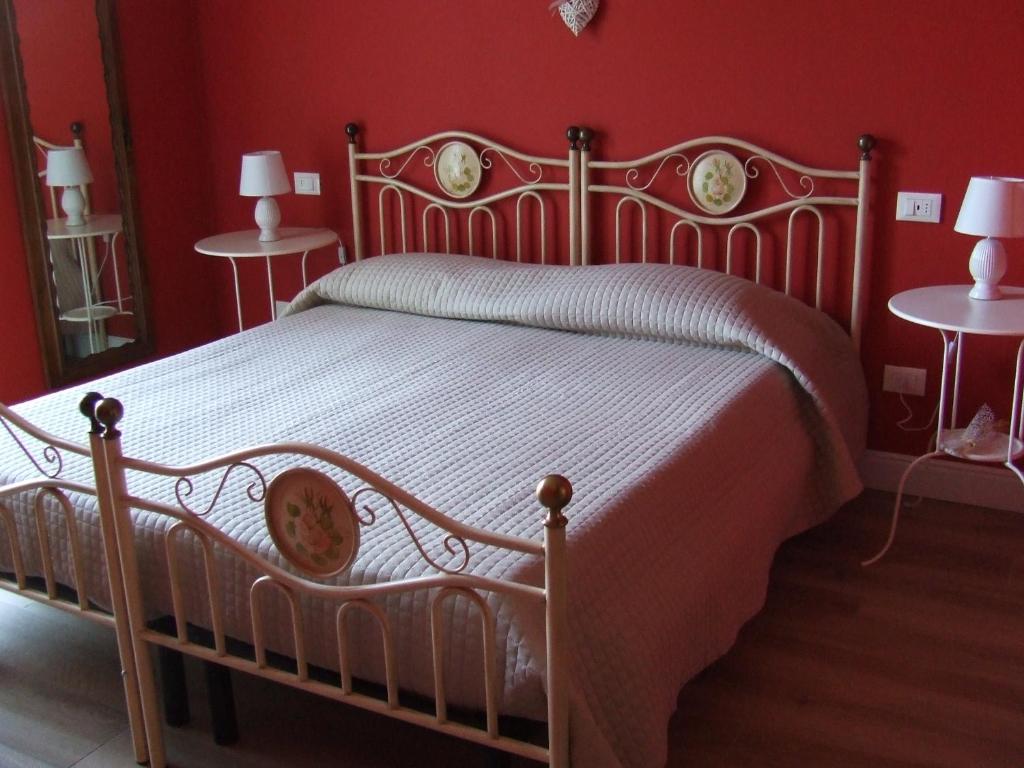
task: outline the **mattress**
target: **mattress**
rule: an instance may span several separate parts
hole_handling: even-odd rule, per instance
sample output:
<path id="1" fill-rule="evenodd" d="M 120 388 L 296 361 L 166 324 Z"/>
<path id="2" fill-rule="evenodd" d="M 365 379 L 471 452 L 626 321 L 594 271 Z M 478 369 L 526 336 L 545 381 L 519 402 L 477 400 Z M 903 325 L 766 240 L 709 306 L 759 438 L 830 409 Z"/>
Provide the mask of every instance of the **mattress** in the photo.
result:
<path id="1" fill-rule="evenodd" d="M 20 405 L 17 412 L 42 428 L 68 439 L 84 439 L 86 426 L 76 404 L 86 389 L 122 400 L 125 454 L 169 464 L 183 464 L 267 441 L 294 440 L 328 446 L 360 462 L 460 522 L 541 540 L 543 513 L 532 494 L 538 479 L 554 471 L 569 477 L 576 489 L 568 514 L 572 752 L 579 766 L 664 764 L 667 726 L 681 684 L 728 649 L 739 627 L 762 605 L 771 558 L 781 540 L 819 521 L 860 489 L 853 462 L 863 446 L 867 397 L 858 361 L 841 329 L 824 315 L 740 279 L 683 267 L 640 265 L 577 268 L 510 265 L 475 258 L 428 255 L 377 258 L 339 269 L 301 293 L 282 319 L 191 351 Z M 506 713 L 544 719 L 544 641 L 539 617 L 495 599 L 504 683 L 500 708 Z M 432 572 L 398 520 L 383 513 L 364 533 L 357 562 L 334 582 L 360 585 Z M 387 601 L 399 651 L 402 690 L 433 691 L 428 618 L 422 594 Z M 228 492 L 208 515 L 208 520 L 274 563 L 282 562 L 266 530 L 260 508 Z M 448 647 L 446 681 L 450 703 L 482 707 L 480 632 L 468 631 Z M 138 512 L 136 545 L 154 616 L 171 606 L 160 552 L 167 521 Z M 541 584 L 541 562 L 534 556 L 486 550 L 472 555 L 469 572 Z M 249 569 L 222 556 L 220 564 L 229 632 L 247 638 Z M 75 498 L 89 564 L 89 595 L 100 601 L 106 587 L 93 501 Z M 311 661 L 330 665 L 334 655 L 329 608 L 307 604 L 304 617 Z M 370 680 L 384 679 L 376 630 L 369 622 L 355 625 L 354 673 Z M 4 483 L 29 475 L 15 447 L 0 445 Z M 132 493 L 171 500 L 169 484 L 152 477 L 129 478 Z M 447 623 L 473 627 L 478 619 L 464 600 L 447 603 Z M 204 621 L 201 578 L 187 584 L 192 619 Z M 40 571 L 31 525 L 19 526 L 30 570 Z M 271 647 L 290 651 L 290 629 L 285 621 L 268 637 Z M 416 523 L 415 532 L 436 552 L 441 538 L 427 524 Z M 275 456 L 260 466 L 270 476 L 288 465 Z"/>

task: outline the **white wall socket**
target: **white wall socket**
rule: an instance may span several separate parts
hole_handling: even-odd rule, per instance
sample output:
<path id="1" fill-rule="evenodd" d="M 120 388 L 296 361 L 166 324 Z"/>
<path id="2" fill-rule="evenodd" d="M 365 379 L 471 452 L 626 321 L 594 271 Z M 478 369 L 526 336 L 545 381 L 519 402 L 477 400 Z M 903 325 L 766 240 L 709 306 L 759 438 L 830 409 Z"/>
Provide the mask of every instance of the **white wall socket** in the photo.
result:
<path id="1" fill-rule="evenodd" d="M 926 369 L 887 365 L 884 367 L 883 382 L 883 391 L 920 396 L 925 395 Z"/>
<path id="2" fill-rule="evenodd" d="M 320 195 L 320 178 L 319 173 L 305 172 L 294 172 L 294 188 L 295 194 L 304 195 Z"/>
<path id="3" fill-rule="evenodd" d="M 903 221 L 912 221 L 928 223 L 938 223 L 941 217 L 942 195 L 938 193 L 908 192 L 901 192 L 897 193 L 897 203 L 896 220 Z"/>

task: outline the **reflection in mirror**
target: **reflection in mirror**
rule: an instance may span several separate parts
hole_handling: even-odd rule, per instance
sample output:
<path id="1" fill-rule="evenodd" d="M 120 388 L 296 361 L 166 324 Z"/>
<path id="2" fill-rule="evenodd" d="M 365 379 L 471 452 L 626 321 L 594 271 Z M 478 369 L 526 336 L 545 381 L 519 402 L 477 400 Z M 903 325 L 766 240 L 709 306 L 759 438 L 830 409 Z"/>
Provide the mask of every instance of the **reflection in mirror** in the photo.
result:
<path id="1" fill-rule="evenodd" d="M 121 214 L 97 212 L 93 205 L 94 193 L 90 188 L 95 180 L 82 140 L 82 124 L 76 121 L 71 127 L 74 138 L 70 148 L 34 136 L 34 142 L 40 151 L 45 169 L 40 175 L 46 187 L 46 234 L 49 265 L 53 280 L 63 353 L 70 358 L 78 358 L 128 343 L 135 338 L 131 295 L 127 282 L 123 248 L 118 245 L 123 226 Z M 57 189 L 64 190 L 58 198 Z"/>
<path id="2" fill-rule="evenodd" d="M 91 376 L 148 352 L 142 274 L 135 233 L 130 145 L 125 133 L 117 58 L 113 0 L 0 0 L 4 7 L 3 83 L 29 261 L 47 378 L 53 385 Z"/>

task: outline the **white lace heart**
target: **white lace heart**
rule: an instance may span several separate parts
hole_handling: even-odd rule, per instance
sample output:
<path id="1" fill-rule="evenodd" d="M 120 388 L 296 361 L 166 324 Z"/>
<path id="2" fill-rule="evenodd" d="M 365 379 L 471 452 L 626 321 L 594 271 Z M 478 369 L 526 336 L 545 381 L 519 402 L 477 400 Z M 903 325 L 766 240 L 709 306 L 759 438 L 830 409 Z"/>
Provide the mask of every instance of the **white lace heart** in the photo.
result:
<path id="1" fill-rule="evenodd" d="M 567 0 L 559 6 L 560 14 L 564 22 L 574 35 L 578 36 L 582 30 L 593 19 L 599 4 L 599 0 Z"/>

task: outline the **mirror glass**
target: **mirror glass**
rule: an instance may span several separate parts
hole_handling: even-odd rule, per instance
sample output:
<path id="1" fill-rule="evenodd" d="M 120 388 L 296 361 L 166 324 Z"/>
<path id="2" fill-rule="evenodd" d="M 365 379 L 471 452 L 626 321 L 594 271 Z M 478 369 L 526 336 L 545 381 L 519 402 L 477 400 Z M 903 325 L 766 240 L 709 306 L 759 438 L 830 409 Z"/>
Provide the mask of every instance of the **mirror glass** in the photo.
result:
<path id="1" fill-rule="evenodd" d="M 146 351 L 144 300 L 132 205 L 130 143 L 123 131 L 113 0 L 2 0 L 7 5 L 5 38 L 13 42 L 4 62 L 5 95 L 15 155 L 32 155 L 15 159 L 19 193 L 47 377 L 52 386 L 83 378 L 122 364 Z"/>
<path id="2" fill-rule="evenodd" d="M 93 0 L 14 0 L 31 127 L 38 154 L 36 159 L 46 214 L 46 247 L 55 293 L 62 353 L 73 360 L 133 341 L 138 336 L 133 317 L 133 298 L 125 260 L 122 218 L 118 199 L 106 86 L 103 70 L 98 23 Z M 58 148 L 81 146 L 82 154 L 70 153 L 71 158 L 84 156 L 86 165 L 70 169 L 72 175 L 54 179 L 59 185 L 49 186 L 50 157 L 55 165 L 63 165 L 59 159 L 70 155 Z M 72 196 L 77 191 L 84 209 L 81 217 L 71 218 L 60 203 L 69 198 L 62 183 L 87 174 L 92 180 L 72 187 Z M 68 169 L 53 168 L 55 174 Z"/>

